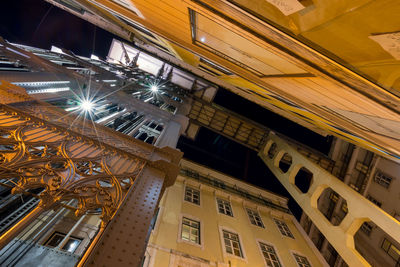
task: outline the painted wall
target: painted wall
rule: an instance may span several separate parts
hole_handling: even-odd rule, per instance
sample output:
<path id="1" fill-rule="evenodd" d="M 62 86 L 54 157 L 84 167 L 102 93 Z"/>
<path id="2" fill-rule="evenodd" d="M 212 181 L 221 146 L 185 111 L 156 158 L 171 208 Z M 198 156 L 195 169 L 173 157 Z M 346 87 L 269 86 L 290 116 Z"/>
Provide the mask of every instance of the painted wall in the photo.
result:
<path id="1" fill-rule="evenodd" d="M 157 221 L 151 235 L 146 255 L 146 260 L 144 266 L 155 266 L 159 267 L 174 266 L 227 266 L 266 266 L 263 256 L 259 247 L 258 241 L 274 246 L 282 266 L 297 266 L 292 252 L 306 256 L 313 267 L 323 266 L 293 221 L 293 216 L 249 201 L 237 195 L 229 194 L 222 190 L 218 190 L 210 186 L 198 183 L 196 180 L 180 175 L 174 185 L 167 189 L 160 203 L 160 208 Z M 200 222 L 200 244 L 189 243 L 180 238 L 182 218 L 183 216 Z M 240 258 L 226 253 L 221 234 L 222 229 L 238 234 L 244 258 Z M 200 206 L 183 200 L 186 185 L 201 190 Z M 217 197 L 230 201 L 233 212 L 233 217 L 218 213 L 216 202 Z M 265 228 L 253 225 L 250 221 L 246 212 L 245 207 L 258 210 Z M 283 220 L 288 226 L 295 239 L 282 236 L 272 218 Z M 258 194 L 260 189 L 240 182 L 240 187 L 251 193 Z M 226 176 L 222 177 L 220 173 L 218 179 L 224 178 L 224 181 L 233 184 L 239 182 Z M 208 169 L 197 165 L 197 171 L 204 173 L 210 173 Z M 279 200 L 287 202 L 283 198 L 275 195 L 275 201 Z M 265 192 L 264 196 L 274 197 L 273 193 Z M 192 169 L 194 165 L 190 164 Z"/>

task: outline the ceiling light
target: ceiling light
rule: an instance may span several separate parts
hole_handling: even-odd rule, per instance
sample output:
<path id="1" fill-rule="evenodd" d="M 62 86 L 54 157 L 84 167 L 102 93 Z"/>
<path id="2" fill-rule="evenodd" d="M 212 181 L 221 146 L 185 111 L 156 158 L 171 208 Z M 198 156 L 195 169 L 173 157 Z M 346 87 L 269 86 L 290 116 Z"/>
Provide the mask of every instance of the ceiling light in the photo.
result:
<path id="1" fill-rule="evenodd" d="M 91 111 L 93 107 L 93 103 L 87 100 L 85 100 L 81 102 L 81 108 L 85 111 Z"/>
<path id="2" fill-rule="evenodd" d="M 158 91 L 158 87 L 156 85 L 152 85 L 150 88 L 151 91 L 153 92 L 157 92 Z"/>
<path id="3" fill-rule="evenodd" d="M 200 40 L 201 42 L 205 42 L 205 37 L 201 37 Z"/>

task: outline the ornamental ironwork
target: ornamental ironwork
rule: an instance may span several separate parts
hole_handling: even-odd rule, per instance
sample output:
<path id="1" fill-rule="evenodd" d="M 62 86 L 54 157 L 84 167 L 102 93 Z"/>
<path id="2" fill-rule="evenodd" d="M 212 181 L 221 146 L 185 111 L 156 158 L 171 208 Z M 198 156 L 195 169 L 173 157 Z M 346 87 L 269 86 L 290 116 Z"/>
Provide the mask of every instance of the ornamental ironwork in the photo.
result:
<path id="1" fill-rule="evenodd" d="M 39 196 L 41 200 L 39 205 L 44 208 L 57 208 L 63 202 L 75 199 L 79 203 L 75 213 L 78 217 L 90 210 L 96 210 L 101 209 L 102 213 L 101 219 L 103 223 L 107 223 L 113 216 L 124 198 L 128 190 L 132 186 L 147 162 L 146 158 L 140 156 L 144 154 L 135 155 L 125 152 L 79 134 L 37 118 L 11 107 L 0 105 L 0 179 L 5 179 L 13 182 L 15 186 L 11 192 L 15 194 L 38 188 L 44 189 Z"/>

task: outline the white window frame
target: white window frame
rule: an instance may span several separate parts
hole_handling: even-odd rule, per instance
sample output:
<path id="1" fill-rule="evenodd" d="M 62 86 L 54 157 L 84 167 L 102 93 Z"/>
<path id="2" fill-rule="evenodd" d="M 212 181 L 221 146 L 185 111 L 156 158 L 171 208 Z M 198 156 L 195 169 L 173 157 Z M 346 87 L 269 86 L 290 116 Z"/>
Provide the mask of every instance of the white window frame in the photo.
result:
<path id="1" fill-rule="evenodd" d="M 292 230 L 291 230 L 286 222 L 286 221 L 276 218 L 273 218 L 273 220 L 277 228 L 277 229 L 281 235 L 289 238 L 295 239 L 295 238 L 293 234 Z M 292 235 L 290 236 L 285 234 L 281 232 L 281 231 L 279 227 L 277 222 L 283 222 L 286 226 L 287 227 L 289 232 Z"/>
<path id="2" fill-rule="evenodd" d="M 245 207 L 245 211 L 249 220 L 250 224 L 257 227 L 264 228 L 264 229 L 266 228 L 264 223 L 261 217 L 261 215 L 259 211 L 260 210 L 249 208 L 250 207 Z M 260 220 L 261 224 L 261 226 L 256 224 L 254 224 L 252 223 L 250 215 L 248 211 L 250 211 L 254 213 L 255 212 L 258 216 Z"/>
<path id="3" fill-rule="evenodd" d="M 45 246 L 56 249 L 61 243 L 67 235 L 68 234 L 58 231 L 53 231 L 47 239 L 44 244 L 44 246 Z M 79 241 L 79 244 L 75 247 L 73 252 L 71 252 L 63 248 L 60 248 L 60 250 L 68 253 L 75 254 L 75 253 L 79 247 L 80 246 L 83 244 L 84 238 L 81 238 L 73 236 L 69 236 L 67 239 L 66 243 L 64 245 L 65 247 L 70 240 L 75 240 Z M 49 246 L 50 241 L 57 235 L 62 237 L 61 242 L 54 246 L 55 247 Z"/>
<path id="4" fill-rule="evenodd" d="M 201 192 L 200 188 L 196 188 L 196 187 L 189 184 L 189 185 L 185 183 L 183 195 L 183 198 L 184 202 L 189 203 L 198 207 L 200 206 L 201 208 Z M 193 190 L 197 190 L 199 193 L 199 204 L 197 204 L 188 200 L 186 200 L 186 190 L 189 188 Z"/>
<path id="5" fill-rule="evenodd" d="M 204 228 L 203 221 L 200 219 L 188 214 L 182 213 L 180 214 L 179 227 L 178 232 L 177 243 L 183 243 L 191 245 L 202 249 L 203 251 L 205 242 L 204 241 Z M 200 226 L 200 234 L 199 236 L 200 240 L 200 244 L 185 240 L 181 238 L 182 231 L 183 219 L 184 217 L 191 220 L 199 222 Z"/>
<path id="6" fill-rule="evenodd" d="M 267 241 L 260 239 L 256 239 L 257 245 L 262 258 L 263 258 L 264 262 L 265 262 L 265 266 L 267 266 L 267 263 L 263 253 L 261 247 L 260 243 L 262 243 L 266 245 L 272 246 L 275 251 L 277 257 L 281 266 L 281 267 L 285 267 L 285 266 L 280 256 L 279 256 L 280 254 L 276 246 L 273 244 Z"/>
<path id="7" fill-rule="evenodd" d="M 306 258 L 308 262 L 310 265 L 310 267 L 313 267 L 313 265 L 309 258 L 310 257 L 308 257 L 302 253 L 301 253 L 297 251 L 291 250 L 290 252 L 292 256 L 294 261 L 298 267 L 301 267 L 303 266 L 299 266 L 299 265 L 296 259 L 295 254 L 302 257 Z"/>
<path id="8" fill-rule="evenodd" d="M 221 247 L 223 254 L 224 258 L 228 258 L 229 257 L 241 260 L 246 262 L 247 263 L 248 263 L 243 241 L 239 233 L 233 229 L 230 228 L 225 226 L 219 226 L 220 237 L 220 241 Z M 226 252 L 224 240 L 223 233 L 224 230 L 232 233 L 237 235 L 239 240 L 239 242 L 243 257 L 235 256 L 237 255 L 231 254 Z"/>
<path id="9" fill-rule="evenodd" d="M 226 216 L 231 217 L 233 218 L 234 216 L 233 208 L 230 200 L 227 200 L 223 198 L 217 196 L 215 200 L 217 211 L 220 214 L 222 214 Z M 232 215 L 227 214 L 225 213 L 221 213 L 219 209 L 218 200 L 220 200 L 228 203 L 231 211 Z"/>

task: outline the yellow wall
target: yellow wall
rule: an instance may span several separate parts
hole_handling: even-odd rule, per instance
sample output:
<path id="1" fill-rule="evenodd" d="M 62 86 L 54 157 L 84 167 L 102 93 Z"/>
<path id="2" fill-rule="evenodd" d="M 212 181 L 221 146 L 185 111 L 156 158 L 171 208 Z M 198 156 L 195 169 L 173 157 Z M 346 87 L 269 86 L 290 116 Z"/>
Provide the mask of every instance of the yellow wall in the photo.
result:
<path id="1" fill-rule="evenodd" d="M 173 260 L 170 253 L 171 249 L 179 252 L 210 261 L 211 266 L 266 266 L 264 259 L 258 246 L 257 240 L 274 245 L 283 266 L 297 266 L 290 250 L 295 251 L 308 258 L 313 267 L 322 265 L 292 221 L 292 216 L 279 211 L 270 209 L 245 200 L 238 196 L 234 195 L 229 196 L 226 192 L 218 190 L 207 185 L 201 185 L 191 178 L 179 176 L 176 183 L 166 191 L 160 205 L 160 210 L 155 228 L 151 236 L 149 246 L 156 252 L 151 262 L 143 266 L 183 266 L 185 265 L 172 264 Z M 182 215 L 200 221 L 201 227 L 201 245 L 191 244 L 180 240 L 180 227 Z M 240 235 L 241 245 L 245 258 L 243 259 L 224 253 L 225 248 L 222 247 L 220 229 L 222 228 Z M 191 203 L 183 200 L 185 184 L 201 190 L 201 202 L 200 206 Z M 216 203 L 216 197 L 230 199 L 234 217 L 218 213 Z M 251 224 L 244 208 L 245 206 L 254 209 L 258 209 L 264 224 L 265 229 Z M 282 236 L 272 218 L 284 220 L 289 227 L 295 239 Z M 251 192 L 252 187 L 248 185 L 245 189 Z"/>

